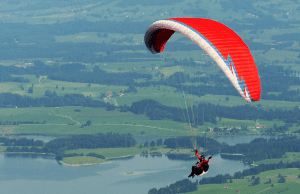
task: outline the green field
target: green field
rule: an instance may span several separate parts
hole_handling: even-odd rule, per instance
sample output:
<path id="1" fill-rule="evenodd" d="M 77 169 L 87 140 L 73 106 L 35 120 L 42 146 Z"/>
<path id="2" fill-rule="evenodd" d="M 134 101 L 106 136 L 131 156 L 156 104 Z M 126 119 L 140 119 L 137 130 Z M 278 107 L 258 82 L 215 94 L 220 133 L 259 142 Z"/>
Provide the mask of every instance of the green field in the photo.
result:
<path id="1" fill-rule="evenodd" d="M 63 163 L 69 165 L 73 166 L 90 165 L 95 164 L 106 163 L 107 161 L 103 159 L 93 157 L 89 156 L 77 156 L 75 157 L 67 157 L 62 160 Z"/>
<path id="2" fill-rule="evenodd" d="M 110 132 L 123 134 L 130 133 L 136 136 L 185 136 L 191 134 L 191 128 L 187 127 L 187 124 L 177 122 L 170 120 L 151 120 L 144 115 L 136 115 L 130 112 L 120 112 L 117 110 L 111 111 L 107 111 L 103 108 L 79 107 L 32 107 L 30 108 L 0 108 L 0 116 L 2 122 L 14 122 L 18 121 L 27 122 L 38 122 L 41 124 L 23 124 L 6 126 L 4 125 L 0 126 L 0 133 L 4 134 L 9 133 L 24 133 L 69 134 L 85 134 L 106 133 Z M 245 120 L 239 120 L 223 118 L 217 118 L 217 126 L 211 123 L 205 122 L 203 126 L 198 127 L 196 134 L 202 136 L 207 128 L 222 127 L 227 127 L 248 126 L 249 131 L 242 131 L 239 133 L 256 133 L 263 132 L 266 128 L 257 129 L 253 130 L 255 125 L 264 125 L 268 128 L 273 127 L 275 123 L 278 127 L 286 124 L 281 121 L 267 121 L 259 120 L 255 121 Z M 92 123 L 90 126 L 81 128 L 81 125 L 86 123 L 89 119 Z M 210 136 L 215 134 L 213 131 L 206 134 Z M 293 131 L 299 128 L 295 126 L 290 129 Z M 75 112 L 76 109 L 81 111 L 79 112 Z"/>
<path id="3" fill-rule="evenodd" d="M 248 176 L 243 179 L 233 179 L 232 183 L 229 182 L 221 184 L 217 184 L 199 185 L 197 191 L 193 192 L 189 192 L 189 194 L 212 193 L 237 193 L 238 190 L 240 194 L 241 193 L 249 194 L 268 193 L 282 193 L 287 194 L 300 192 L 300 179 L 297 177 L 300 173 L 300 169 L 281 169 L 277 170 L 274 170 L 261 173 L 254 177 L 260 177 L 260 184 L 255 186 L 251 186 L 251 181 L 252 183 L 251 177 L 253 176 Z M 278 183 L 279 178 L 278 177 L 279 173 L 286 177 L 286 183 Z M 263 184 L 269 181 L 270 177 L 272 184 Z M 228 189 L 224 189 L 225 186 Z M 272 187 L 271 185 L 275 185 Z"/>
<path id="4" fill-rule="evenodd" d="M 255 165 L 264 164 L 279 163 L 281 160 L 284 163 L 289 163 L 293 162 L 300 161 L 300 153 L 298 152 L 287 152 L 282 158 L 274 159 L 266 159 L 261 161 L 255 162 L 254 163 Z"/>
<path id="5" fill-rule="evenodd" d="M 108 111 L 102 108 L 76 107 L 59 107 L 55 108 L 37 107 L 32 108 L 4 108 L 0 109 L 1 122 L 10 121 L 20 121 L 47 122 L 44 124 L 24 124 L 8 126 L 1 126 L 1 133 L 46 133 L 50 134 L 53 133 L 92 134 L 101 132 L 102 133 L 112 132 L 115 133 L 131 133 L 136 136 L 142 135 L 143 134 L 147 136 L 182 136 L 187 135 L 187 133 L 183 123 L 178 123 L 174 121 L 166 120 L 151 120 L 143 115 L 135 115 L 130 112 Z M 89 119 L 92 122 L 91 126 L 80 128 L 82 124 L 85 124 Z M 75 108 L 81 110 L 81 112 L 74 112 Z M 202 130 L 200 130 L 198 134 L 201 134 Z"/>
<path id="6" fill-rule="evenodd" d="M 123 91 L 129 87 L 125 86 L 109 86 L 97 84 L 91 84 L 89 88 L 88 83 L 80 83 L 72 82 L 56 81 L 45 78 L 42 75 L 42 78 L 36 78 L 35 76 L 27 75 L 21 77 L 23 77 L 30 80 L 30 83 L 26 83 L 6 82 L 0 84 L 0 92 L 8 92 L 16 94 L 24 95 L 29 96 L 35 98 L 44 96 L 46 90 L 53 92 L 55 91 L 58 96 L 63 96 L 66 94 L 82 94 L 85 96 L 91 96 L 95 100 L 100 100 L 99 98 L 102 92 L 110 91 L 118 94 L 121 91 Z M 33 93 L 28 93 L 28 89 L 33 85 Z M 24 89 L 23 91 L 20 87 L 22 83 Z"/>

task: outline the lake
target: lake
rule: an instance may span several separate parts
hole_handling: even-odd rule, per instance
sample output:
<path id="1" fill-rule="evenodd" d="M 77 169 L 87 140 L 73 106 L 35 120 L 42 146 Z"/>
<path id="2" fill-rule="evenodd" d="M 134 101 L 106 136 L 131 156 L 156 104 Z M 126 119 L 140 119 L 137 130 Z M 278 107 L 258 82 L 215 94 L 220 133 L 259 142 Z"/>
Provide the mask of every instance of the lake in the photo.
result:
<path id="1" fill-rule="evenodd" d="M 0 183 L 1 193 L 11 194 L 20 193 L 40 194 L 41 193 L 48 194 L 53 193 L 60 194 L 70 193 L 74 194 L 91 193 L 109 193 L 135 194 L 148 193 L 149 189 L 156 188 L 158 189 L 188 177 L 191 169 L 191 166 L 195 164 L 195 160 L 187 161 L 169 159 L 166 155 L 153 157 L 135 156 L 128 158 L 118 159 L 112 160 L 108 163 L 91 166 L 72 167 L 59 164 L 52 156 L 25 154 L 0 154 Z M 232 176 L 235 172 L 250 168 L 250 166 L 237 161 L 222 159 L 218 153 L 211 159 L 209 172 L 205 177 L 212 177 L 218 174 L 230 173 Z M 275 136 L 254 136 L 238 136 L 216 137 L 215 139 L 221 142 L 229 142 L 232 144 L 243 142 L 247 143 L 258 137 L 270 138 Z M 138 139 L 139 143 L 145 140 L 149 142 L 156 141 L 155 137 Z M 42 136 L 26 136 L 27 138 L 42 139 L 47 140 Z M 193 181 L 204 178 L 202 177 L 195 177 Z"/>
<path id="2" fill-rule="evenodd" d="M 37 193 L 51 194 L 55 193 L 60 194 L 70 193 L 74 194 L 91 193 L 108 193 L 136 194 L 147 193 L 152 188 L 159 188 L 164 187 L 177 181 L 186 178 L 190 172 L 191 167 L 196 161 L 189 161 L 171 160 L 165 155 L 158 157 L 151 157 L 136 156 L 129 158 L 113 160 L 109 163 L 90 166 L 72 167 L 58 164 L 53 156 L 31 155 L 9 154 L 0 154 L 0 181 L 1 193 L 11 194 L 22 193 L 39 194 Z M 210 163 L 210 168 L 209 173 L 204 177 L 216 176 L 214 175 L 228 173 L 232 175 L 237 171 L 249 168 L 249 166 L 237 161 L 231 161 L 222 159 L 219 154 L 214 155 Z M 202 179 L 198 177 L 191 180 Z"/>

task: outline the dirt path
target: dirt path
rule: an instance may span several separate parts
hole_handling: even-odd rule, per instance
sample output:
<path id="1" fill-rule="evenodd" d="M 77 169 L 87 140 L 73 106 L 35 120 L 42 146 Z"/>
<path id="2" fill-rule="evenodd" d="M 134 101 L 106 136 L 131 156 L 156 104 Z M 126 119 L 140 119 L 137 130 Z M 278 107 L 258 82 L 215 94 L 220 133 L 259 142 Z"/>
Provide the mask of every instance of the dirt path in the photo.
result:
<path id="1" fill-rule="evenodd" d="M 53 115 L 62 117 L 67 118 L 76 123 L 76 125 L 81 125 L 80 122 L 77 121 L 68 116 L 61 115 L 53 114 Z M 49 115 L 52 115 L 50 112 Z"/>

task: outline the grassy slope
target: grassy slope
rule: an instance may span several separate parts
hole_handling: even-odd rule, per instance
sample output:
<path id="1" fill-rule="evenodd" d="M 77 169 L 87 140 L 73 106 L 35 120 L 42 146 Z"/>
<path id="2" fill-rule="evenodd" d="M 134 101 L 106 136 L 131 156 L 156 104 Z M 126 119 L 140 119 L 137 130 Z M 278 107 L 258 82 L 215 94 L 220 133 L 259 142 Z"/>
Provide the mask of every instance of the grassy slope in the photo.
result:
<path id="1" fill-rule="evenodd" d="M 260 184 L 255 186 L 250 186 L 252 181 L 251 180 L 252 175 L 244 178 L 246 179 L 233 179 L 233 183 L 228 182 L 223 184 L 217 184 L 199 185 L 197 191 L 193 192 L 189 192 L 190 194 L 207 193 L 236 193 L 237 189 L 242 193 L 248 194 L 265 193 L 277 193 L 281 191 L 284 191 L 279 193 L 295 193 L 300 192 L 300 179 L 297 178 L 300 173 L 299 169 L 281 169 L 277 170 L 268 171 L 261 173 L 254 177 L 260 177 Z M 278 183 L 278 177 L 279 172 L 286 177 L 286 183 Z M 271 184 L 263 184 L 269 181 L 270 177 L 275 187 L 271 187 Z M 224 189 L 225 186 L 229 189 Z M 284 190 L 288 188 L 285 192 Z"/>
<path id="2" fill-rule="evenodd" d="M 298 152 L 287 152 L 282 158 L 274 159 L 268 159 L 256 162 L 254 164 L 258 165 L 260 164 L 264 164 L 279 163 L 281 160 L 283 163 L 299 161 L 300 159 L 300 153 Z"/>

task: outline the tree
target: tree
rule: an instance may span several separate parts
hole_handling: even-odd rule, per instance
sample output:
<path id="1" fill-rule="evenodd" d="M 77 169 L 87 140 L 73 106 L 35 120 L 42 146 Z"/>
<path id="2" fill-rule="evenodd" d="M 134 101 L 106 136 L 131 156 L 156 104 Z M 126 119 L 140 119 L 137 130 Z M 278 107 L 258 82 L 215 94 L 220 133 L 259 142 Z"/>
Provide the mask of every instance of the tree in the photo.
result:
<path id="1" fill-rule="evenodd" d="M 153 141 L 151 141 L 150 145 L 151 147 L 155 147 L 155 142 Z"/>
<path id="2" fill-rule="evenodd" d="M 146 141 L 144 145 L 144 147 L 148 147 L 148 142 Z"/>
<path id="3" fill-rule="evenodd" d="M 28 89 L 28 93 L 33 93 L 33 87 L 31 87 Z"/>
<path id="4" fill-rule="evenodd" d="M 261 184 L 260 183 L 260 178 L 258 177 L 256 178 L 255 178 L 254 182 L 252 182 L 253 187 L 255 185 Z"/>
<path id="5" fill-rule="evenodd" d="M 47 90 L 45 92 L 45 96 L 49 96 L 48 97 L 51 95 L 51 91 Z"/>
<path id="6" fill-rule="evenodd" d="M 133 92 L 137 93 L 137 89 L 135 85 L 132 83 L 131 83 L 128 88 L 128 89 L 123 92 L 128 93 Z"/>
<path id="7" fill-rule="evenodd" d="M 90 126 L 91 125 L 91 121 L 89 120 L 88 120 L 85 125 L 86 126 Z"/>
<path id="8" fill-rule="evenodd" d="M 285 183 L 286 181 L 286 179 L 282 176 L 281 176 L 278 182 L 281 183 Z"/>
<path id="9" fill-rule="evenodd" d="M 66 88 L 62 87 L 62 91 L 63 90 Z"/>
<path id="10" fill-rule="evenodd" d="M 226 101 L 228 102 L 229 101 L 229 97 L 226 97 Z"/>
<path id="11" fill-rule="evenodd" d="M 154 189 L 149 190 L 148 194 L 157 194 L 157 192 L 158 192 L 156 188 L 152 188 Z"/>
<path id="12" fill-rule="evenodd" d="M 282 177 L 279 179 L 279 183 L 285 183 L 286 181 L 287 180 L 283 177 Z"/>
<path id="13" fill-rule="evenodd" d="M 158 139 L 157 142 L 157 146 L 161 146 L 162 144 L 162 139 Z"/>
<path id="14" fill-rule="evenodd" d="M 106 111 L 110 111 L 115 110 L 116 107 L 114 105 L 110 104 L 109 104 L 106 109 Z"/>
<path id="15" fill-rule="evenodd" d="M 58 85 L 56 85 L 56 89 L 58 89 Z"/>

